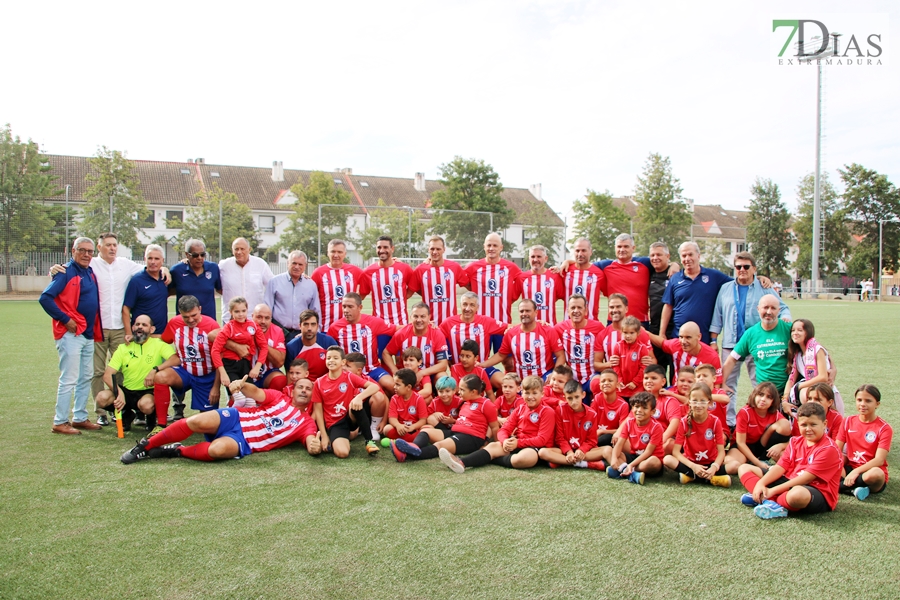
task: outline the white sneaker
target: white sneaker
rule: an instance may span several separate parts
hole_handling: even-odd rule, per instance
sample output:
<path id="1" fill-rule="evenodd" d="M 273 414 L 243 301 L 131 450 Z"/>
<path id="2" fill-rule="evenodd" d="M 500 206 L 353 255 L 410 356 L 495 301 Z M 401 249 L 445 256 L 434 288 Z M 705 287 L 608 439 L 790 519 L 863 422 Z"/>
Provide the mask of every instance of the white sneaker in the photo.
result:
<path id="1" fill-rule="evenodd" d="M 455 473 L 459 474 L 463 474 L 465 470 L 465 467 L 459 458 L 455 456 L 446 449 L 441 447 L 439 450 L 439 457 L 442 462 Z"/>

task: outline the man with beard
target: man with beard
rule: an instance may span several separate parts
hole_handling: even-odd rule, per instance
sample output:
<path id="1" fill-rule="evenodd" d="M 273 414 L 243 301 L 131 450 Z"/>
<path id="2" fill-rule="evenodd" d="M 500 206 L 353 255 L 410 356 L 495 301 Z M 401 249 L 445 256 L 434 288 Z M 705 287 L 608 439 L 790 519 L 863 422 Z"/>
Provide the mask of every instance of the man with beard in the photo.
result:
<path id="1" fill-rule="evenodd" d="M 532 269 L 522 272 L 519 276 L 519 287 L 521 291 L 522 298 L 528 298 L 535 302 L 537 309 L 536 319 L 551 325 L 557 325 L 556 305 L 559 299 L 563 298 L 565 284 L 561 276 L 548 269 L 546 265 L 549 259 L 547 248 L 537 244 L 529 249 L 529 263 Z"/>
<path id="2" fill-rule="evenodd" d="M 377 263 L 371 265 L 364 270 L 359 289 L 362 298 L 371 293 L 373 316 L 380 318 L 387 324 L 399 327 L 408 325 L 408 318 L 406 302 L 409 297 L 418 290 L 418 285 L 412 269 L 409 265 L 393 258 L 394 248 L 392 237 L 382 235 L 376 242 Z"/>
<path id="3" fill-rule="evenodd" d="M 424 303 L 428 306 L 434 325 L 438 327 L 447 319 L 457 314 L 456 297 L 456 291 L 459 287 L 468 285 L 468 276 L 459 264 L 444 257 L 445 249 L 445 243 L 443 238 L 439 236 L 432 236 L 428 241 L 428 258 L 414 270 L 417 285 Z"/>
<path id="4" fill-rule="evenodd" d="M 500 363 L 508 356 L 513 356 L 516 372 L 521 379 L 533 375 L 545 379 L 555 366 L 565 365 L 565 355 L 556 330 L 552 327 L 540 324 L 535 319 L 536 308 L 533 300 L 525 299 L 519 302 L 520 324 L 512 327 L 505 333 L 499 351 L 487 360 L 479 364 L 484 369 Z"/>
<path id="5" fill-rule="evenodd" d="M 465 341 L 469 339 L 474 340 L 480 349 L 476 359 L 479 363 L 486 360 L 491 356 L 492 348 L 499 348 L 502 341 L 502 337 L 508 326 L 504 323 L 498 320 L 478 314 L 479 296 L 474 292 L 465 292 L 460 299 L 460 314 L 452 317 L 442 323 L 441 330 L 447 339 L 450 364 L 459 364 L 459 354 Z M 503 372 L 493 367 L 486 369 L 492 386 L 497 389 L 501 387 Z"/>
<path id="6" fill-rule="evenodd" d="M 300 326 L 301 334 L 288 343 L 286 348 L 285 365 L 291 365 L 297 357 L 303 359 L 307 362 L 309 380 L 314 381 L 328 372 L 325 363 L 325 353 L 327 348 L 337 344 L 336 340 L 330 336 L 319 331 L 319 316 L 315 311 L 307 310 L 300 314 Z M 277 388 L 274 383 L 272 387 Z"/>
<path id="7" fill-rule="evenodd" d="M 572 369 L 574 378 L 581 384 L 586 396 L 586 404 L 591 405 L 590 380 L 595 371 L 599 373 L 603 355 L 600 343 L 604 328 L 602 324 L 595 320 L 588 319 L 586 315 L 586 299 L 578 294 L 569 297 L 567 303 L 569 319 L 556 326 L 556 331 L 560 338 L 567 362 Z"/>

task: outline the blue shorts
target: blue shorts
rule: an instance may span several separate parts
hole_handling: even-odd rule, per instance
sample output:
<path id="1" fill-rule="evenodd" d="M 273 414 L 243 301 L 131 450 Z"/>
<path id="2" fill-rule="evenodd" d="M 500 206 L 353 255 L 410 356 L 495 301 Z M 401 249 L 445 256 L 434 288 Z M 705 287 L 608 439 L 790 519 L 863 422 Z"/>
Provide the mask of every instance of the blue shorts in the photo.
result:
<path id="1" fill-rule="evenodd" d="M 265 388 L 264 383 L 265 379 L 272 373 L 278 373 L 284 376 L 284 372 L 280 369 L 264 369 L 258 378 L 254 380 L 247 381 L 252 384 L 261 389 Z"/>
<path id="2" fill-rule="evenodd" d="M 367 373 L 368 377 L 375 381 L 380 383 L 380 379 L 385 376 L 390 377 L 390 373 L 382 367 L 376 367 Z"/>
<path id="3" fill-rule="evenodd" d="M 591 406 L 593 395 L 590 389 L 590 379 L 582 384 L 582 388 L 585 395 L 583 399 L 583 403 L 587 406 Z"/>
<path id="4" fill-rule="evenodd" d="M 489 379 L 491 379 L 495 373 L 500 373 L 499 369 L 495 367 L 491 366 L 492 367 L 487 367 L 486 366 L 485 371 Z"/>
<path id="5" fill-rule="evenodd" d="M 546 382 L 549 376 L 552 374 L 553 370 L 554 369 L 550 369 L 541 376 L 541 379 Z"/>
<path id="6" fill-rule="evenodd" d="M 220 424 L 215 436 L 205 435 L 206 439 L 211 442 L 215 439 L 223 437 L 227 437 L 236 441 L 239 447 L 238 459 L 253 453 L 251 449 L 244 438 L 240 424 L 240 414 L 238 410 L 233 408 L 225 408 L 223 409 L 216 409 L 220 417 Z"/>
<path id="7" fill-rule="evenodd" d="M 203 412 L 218 408 L 218 403 L 214 406 L 209 403 L 209 395 L 211 391 L 216 377 L 216 373 L 212 372 L 204 376 L 193 376 L 181 366 L 172 368 L 180 376 L 182 383 L 182 389 L 175 392 L 183 398 L 185 392 L 189 390 L 193 391 L 192 396 L 191 409 Z"/>

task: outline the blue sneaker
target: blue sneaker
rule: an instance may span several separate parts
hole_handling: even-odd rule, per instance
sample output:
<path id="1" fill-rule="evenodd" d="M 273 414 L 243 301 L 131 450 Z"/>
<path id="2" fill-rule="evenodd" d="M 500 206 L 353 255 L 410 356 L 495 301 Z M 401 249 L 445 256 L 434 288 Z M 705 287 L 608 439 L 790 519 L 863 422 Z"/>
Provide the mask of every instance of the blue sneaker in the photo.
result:
<path id="1" fill-rule="evenodd" d="M 402 452 L 411 455 L 418 458 L 421 454 L 421 449 L 415 444 L 407 442 L 402 439 L 398 439 L 394 442 L 394 446 Z"/>
<path id="2" fill-rule="evenodd" d="M 628 477 L 629 482 L 640 485 L 644 485 L 645 473 L 636 471 L 633 471 Z"/>
<path id="3" fill-rule="evenodd" d="M 866 499 L 869 495 L 870 491 L 869 487 L 865 486 L 861 486 L 854 489 L 852 493 L 856 498 L 857 500 L 862 501 Z"/>
<path id="4" fill-rule="evenodd" d="M 758 517 L 764 519 L 770 519 L 787 517 L 789 513 L 785 508 L 776 502 L 771 500 L 766 500 L 754 508 L 754 514 Z"/>
<path id="5" fill-rule="evenodd" d="M 752 493 L 746 493 L 741 496 L 740 500 L 743 505 L 749 507 L 755 507 L 759 505 L 753 498 Z"/>
<path id="6" fill-rule="evenodd" d="M 609 466 L 606 470 L 607 476 L 612 479 L 621 479 L 621 472 L 613 466 Z"/>

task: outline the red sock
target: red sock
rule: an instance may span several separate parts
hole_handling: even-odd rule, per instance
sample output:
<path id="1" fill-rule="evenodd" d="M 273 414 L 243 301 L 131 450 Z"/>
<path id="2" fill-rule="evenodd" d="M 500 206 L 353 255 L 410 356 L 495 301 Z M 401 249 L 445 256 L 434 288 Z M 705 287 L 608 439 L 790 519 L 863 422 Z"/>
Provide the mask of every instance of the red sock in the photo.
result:
<path id="1" fill-rule="evenodd" d="M 190 446 L 185 446 L 181 447 L 181 453 L 183 457 L 199 461 L 212 462 L 214 459 L 210 456 L 208 451 L 210 444 L 209 442 L 203 442 L 198 444 Z"/>
<path id="2" fill-rule="evenodd" d="M 739 478 L 742 484 L 748 491 L 752 493 L 756 485 L 761 478 L 754 473 L 749 471 Z"/>
<path id="3" fill-rule="evenodd" d="M 157 434 L 151 437 L 146 449 L 152 449 L 169 443 L 180 442 L 188 438 L 194 433 L 187 425 L 187 419 L 183 419 L 173 423 Z"/>
<path id="4" fill-rule="evenodd" d="M 265 386 L 269 389 L 282 390 L 288 385 L 288 381 L 286 376 L 282 375 L 277 375 L 273 377 L 269 385 Z"/>
<path id="5" fill-rule="evenodd" d="M 787 501 L 787 493 L 784 493 L 775 498 L 775 501 L 780 505 L 789 511 L 795 511 L 796 509 L 790 506 Z"/>
<path id="6" fill-rule="evenodd" d="M 169 386 L 161 384 L 154 384 L 154 399 L 158 424 L 165 427 L 168 417 L 168 410 L 170 403 L 170 390 Z"/>

